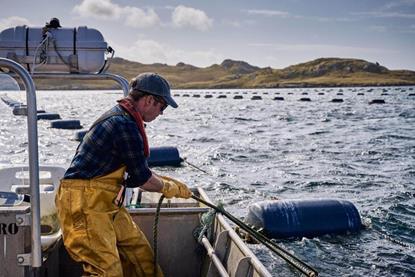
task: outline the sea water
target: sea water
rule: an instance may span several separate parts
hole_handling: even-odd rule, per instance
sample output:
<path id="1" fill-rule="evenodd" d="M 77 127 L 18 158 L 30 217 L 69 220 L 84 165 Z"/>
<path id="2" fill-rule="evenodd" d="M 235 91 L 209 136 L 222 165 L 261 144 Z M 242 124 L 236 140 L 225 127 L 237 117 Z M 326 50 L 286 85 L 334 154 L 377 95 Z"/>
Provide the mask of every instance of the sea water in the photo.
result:
<path id="1" fill-rule="evenodd" d="M 280 245 L 317 269 L 321 276 L 415 276 L 415 99 L 413 87 L 369 88 L 310 88 L 298 89 L 174 90 L 179 109 L 168 108 L 161 117 L 146 125 L 151 147 L 176 146 L 184 159 L 207 172 L 203 172 L 186 165 L 179 168 L 155 168 L 163 174 L 178 178 L 193 186 L 202 186 L 215 203 L 222 202 L 227 210 L 240 218 L 244 217 L 250 204 L 275 198 L 298 199 L 331 198 L 348 200 L 354 203 L 368 227 L 358 234 L 327 236 L 309 239 L 278 241 Z M 37 96 L 38 109 L 61 114 L 61 119 L 79 119 L 87 129 L 99 115 L 111 107 L 122 95 L 121 91 L 38 91 Z M 14 116 L 7 105 L 0 103 L 0 163 L 22 164 L 28 162 L 26 116 Z M 38 125 L 39 139 L 39 159 L 42 164 L 69 165 L 78 143 L 73 138 L 75 130 L 50 129 L 48 121 L 40 120 Z M 299 275 L 282 260 L 262 246 L 252 245 L 252 249 L 273 275 L 294 276 Z M 25 93 L 0 92 L 24 103 Z M 375 99 L 385 99 L 385 104 L 368 104 Z M 344 99 L 339 103 L 331 102 L 332 98 Z M 254 96 L 261 96 L 262 100 L 250 100 Z M 305 96 L 312 101 L 298 101 Z M 284 97 L 283 101 L 273 98 Z M 243 99 L 233 99 L 237 95 Z"/>

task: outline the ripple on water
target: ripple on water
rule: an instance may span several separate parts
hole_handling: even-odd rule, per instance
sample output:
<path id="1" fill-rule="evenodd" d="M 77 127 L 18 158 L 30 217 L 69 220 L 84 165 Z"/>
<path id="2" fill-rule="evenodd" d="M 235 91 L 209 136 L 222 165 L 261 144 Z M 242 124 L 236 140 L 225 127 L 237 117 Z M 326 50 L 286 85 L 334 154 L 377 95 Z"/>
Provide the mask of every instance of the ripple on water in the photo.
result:
<path id="1" fill-rule="evenodd" d="M 251 101 L 227 99 L 177 98 L 180 109 L 167 109 L 160 118 L 148 124 L 147 132 L 152 146 L 174 145 L 196 165 L 210 172 L 206 174 L 187 166 L 176 168 L 156 168 L 165 175 L 172 175 L 194 186 L 203 186 L 215 204 L 222 201 L 229 210 L 242 217 L 250 204 L 275 197 L 284 198 L 303 198 L 326 197 L 353 200 L 363 218 L 371 222 L 371 227 L 357 234 L 278 242 L 284 247 L 319 270 L 321 276 L 415 276 L 415 251 L 393 242 L 377 232 L 383 232 L 395 239 L 415 246 L 415 170 L 414 119 L 413 99 L 399 89 L 393 92 L 393 100 L 383 107 L 367 107 L 368 100 L 380 90 L 375 89 L 364 96 L 354 97 L 357 92 L 368 88 L 343 88 L 344 103 L 340 106 L 328 104 L 337 88 L 320 88 L 327 94 L 318 96 L 320 100 L 305 104 L 297 101 L 295 96 L 304 90 L 291 89 L 267 90 L 270 94 L 279 93 L 287 99 L 278 103 L 263 96 L 263 101 Z M 99 115 L 114 104 L 121 95 L 120 91 L 105 95 L 100 91 L 70 91 L 63 93 L 59 91 L 39 91 L 37 95 L 40 106 L 47 111 L 58 112 L 65 120 L 76 116 L 83 126 L 90 126 Z M 26 118 L 12 116 L 8 107 L 0 103 L 0 162 L 27 163 L 27 141 Z M 56 131 L 49 129 L 49 122 L 38 122 L 40 162 L 68 165 L 78 144 L 70 140 L 73 136 L 73 131 Z M 276 276 L 299 276 L 290 266 L 263 247 L 252 245 L 252 249 Z M 261 95 L 261 90 L 249 90 Z M 306 90 L 313 97 L 313 90 Z"/>
<path id="2" fill-rule="evenodd" d="M 402 111 L 399 115 L 399 117 L 410 118 L 415 118 L 415 109 L 409 109 Z"/>

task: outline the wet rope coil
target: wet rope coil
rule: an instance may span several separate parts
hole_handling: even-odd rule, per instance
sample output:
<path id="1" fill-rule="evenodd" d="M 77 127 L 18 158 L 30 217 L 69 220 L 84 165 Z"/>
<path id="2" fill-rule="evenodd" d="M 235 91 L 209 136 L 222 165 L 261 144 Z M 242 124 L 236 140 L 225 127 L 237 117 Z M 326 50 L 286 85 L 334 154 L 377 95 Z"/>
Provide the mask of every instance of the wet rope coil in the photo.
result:
<path id="1" fill-rule="evenodd" d="M 200 225 L 196 228 L 194 229 L 193 234 L 194 238 L 199 242 L 197 243 L 202 243 L 202 240 L 205 234 L 208 239 L 209 239 L 209 235 L 211 232 L 207 231 L 212 228 L 214 220 L 215 217 L 217 212 L 213 209 L 212 209 L 208 212 L 203 214 L 200 218 Z"/>

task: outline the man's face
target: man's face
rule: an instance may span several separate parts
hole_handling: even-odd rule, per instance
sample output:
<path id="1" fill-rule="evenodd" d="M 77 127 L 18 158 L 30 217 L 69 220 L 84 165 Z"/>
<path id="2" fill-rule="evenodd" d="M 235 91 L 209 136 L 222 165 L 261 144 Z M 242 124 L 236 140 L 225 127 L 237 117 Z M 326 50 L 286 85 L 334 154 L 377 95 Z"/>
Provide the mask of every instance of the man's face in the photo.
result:
<path id="1" fill-rule="evenodd" d="M 157 118 L 158 116 L 163 114 L 163 112 L 167 107 L 167 103 L 160 97 L 152 95 L 147 95 L 148 99 L 146 99 L 146 109 L 144 113 L 143 114 L 143 120 L 146 122 L 150 122 Z"/>

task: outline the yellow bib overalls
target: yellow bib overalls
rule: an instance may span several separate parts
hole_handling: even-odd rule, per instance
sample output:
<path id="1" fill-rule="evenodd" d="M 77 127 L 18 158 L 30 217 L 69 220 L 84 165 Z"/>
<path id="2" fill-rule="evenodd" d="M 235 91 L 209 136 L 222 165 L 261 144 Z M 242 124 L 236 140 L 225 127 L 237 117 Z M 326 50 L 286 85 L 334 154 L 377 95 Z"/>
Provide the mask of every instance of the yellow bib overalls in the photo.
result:
<path id="1" fill-rule="evenodd" d="M 111 173 L 103 176 L 87 180 L 81 179 L 62 179 L 55 199 L 65 247 L 74 260 L 83 264 L 84 274 L 96 276 L 153 276 L 153 252 L 145 236 L 132 219 L 125 207 L 119 207 L 113 203 L 120 189 L 126 167 L 123 167 Z M 157 276 L 163 276 L 159 266 Z"/>

